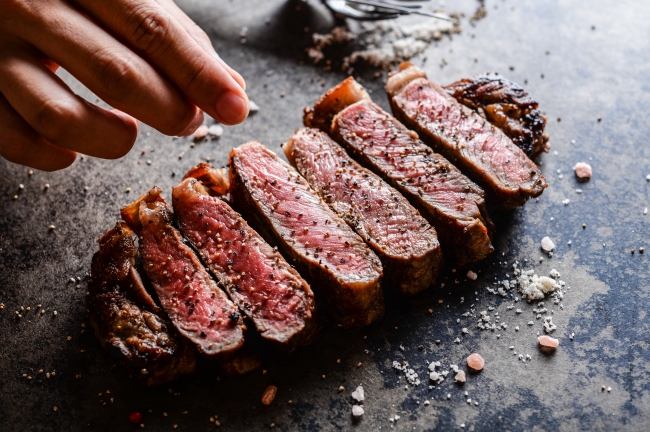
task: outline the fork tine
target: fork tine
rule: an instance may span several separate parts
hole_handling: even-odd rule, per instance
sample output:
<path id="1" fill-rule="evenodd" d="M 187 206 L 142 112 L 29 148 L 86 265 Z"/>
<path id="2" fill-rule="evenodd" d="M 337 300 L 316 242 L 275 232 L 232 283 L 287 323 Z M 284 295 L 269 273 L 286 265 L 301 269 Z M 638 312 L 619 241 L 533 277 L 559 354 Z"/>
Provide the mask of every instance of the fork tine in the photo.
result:
<path id="1" fill-rule="evenodd" d="M 346 3 L 351 6 L 354 4 L 371 6 L 377 8 L 371 12 L 372 13 L 378 13 L 377 7 L 382 9 L 387 12 L 391 12 L 395 14 L 416 14 L 435 18 L 447 21 L 453 21 L 450 17 L 416 9 L 412 9 L 404 6 L 400 6 L 376 0 L 346 0 Z"/>

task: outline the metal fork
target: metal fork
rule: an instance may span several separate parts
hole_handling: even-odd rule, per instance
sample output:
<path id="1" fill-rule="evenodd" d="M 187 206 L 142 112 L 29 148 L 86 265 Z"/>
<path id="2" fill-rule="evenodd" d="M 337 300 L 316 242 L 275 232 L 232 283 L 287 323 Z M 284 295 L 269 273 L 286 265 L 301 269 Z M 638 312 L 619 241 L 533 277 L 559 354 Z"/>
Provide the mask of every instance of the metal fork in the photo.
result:
<path id="1" fill-rule="evenodd" d="M 430 0 L 327 0 L 323 2 L 333 11 L 342 15 L 356 20 L 365 21 L 370 21 L 392 19 L 399 17 L 401 15 L 416 14 L 431 17 L 448 21 L 453 21 L 450 17 L 422 10 L 422 5 L 417 3 Z"/>

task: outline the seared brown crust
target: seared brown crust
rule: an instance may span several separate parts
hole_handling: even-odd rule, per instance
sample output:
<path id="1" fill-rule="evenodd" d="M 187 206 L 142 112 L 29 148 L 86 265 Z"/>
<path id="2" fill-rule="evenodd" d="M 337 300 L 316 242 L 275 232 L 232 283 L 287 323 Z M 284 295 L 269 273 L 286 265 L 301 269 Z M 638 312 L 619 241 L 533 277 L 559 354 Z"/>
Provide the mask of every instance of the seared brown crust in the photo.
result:
<path id="1" fill-rule="evenodd" d="M 490 75 L 486 74 L 460 80 L 444 87 L 446 91 L 462 104 L 471 108 L 486 118 L 489 122 L 498 127 L 519 147 L 533 160 L 541 153 L 546 150 L 549 137 L 545 133 L 546 118 L 538 108 L 538 102 L 531 97 L 523 88 L 511 81 L 498 75 Z"/>
<path id="2" fill-rule="evenodd" d="M 488 202 L 499 209 L 508 210 L 524 204 L 529 198 L 539 196 L 548 185 L 535 164 L 498 128 L 490 124 L 475 112 L 456 101 L 439 86 L 427 80 L 419 69 L 409 64 L 400 66 L 400 71 L 390 77 L 386 85 L 394 115 L 408 127 L 418 132 L 421 138 L 462 170 L 464 174 L 476 181 L 488 194 Z"/>
<path id="3" fill-rule="evenodd" d="M 364 88 L 353 77 L 349 77 L 339 85 L 330 89 L 319 98 L 312 108 L 305 108 L 304 112 L 303 121 L 305 126 L 328 132 L 330 128 L 335 115 L 346 107 L 360 100 L 370 100 L 370 97 Z"/>
<path id="4" fill-rule="evenodd" d="M 155 187 L 121 211 L 122 216 L 138 235 L 140 253 L 142 257 L 145 271 L 157 293 L 163 308 L 179 332 L 193 342 L 201 352 L 207 355 L 223 357 L 232 353 L 241 347 L 244 341 L 243 334 L 246 328 L 236 307 L 210 277 L 192 249 L 184 243 L 180 233 L 172 224 L 172 210 L 161 196 L 162 191 Z"/>
<path id="5" fill-rule="evenodd" d="M 119 222 L 99 240 L 100 250 L 93 255 L 89 287 L 88 306 L 91 324 L 98 339 L 117 363 L 123 365 L 141 381 L 149 385 L 161 384 L 172 381 L 182 375 L 192 373 L 195 369 L 195 350 L 187 340 L 179 335 L 165 314 L 156 304 L 144 287 L 137 271 L 134 266 L 137 253 L 133 240 L 133 233 L 125 223 Z"/>
<path id="6" fill-rule="evenodd" d="M 232 150 L 229 161 L 231 190 L 230 194 L 233 205 L 266 240 L 278 246 L 285 257 L 295 264 L 316 291 L 317 296 L 322 296 L 328 300 L 333 317 L 339 325 L 350 328 L 356 328 L 367 325 L 384 315 L 384 303 L 381 288 L 382 267 L 378 258 L 364 243 L 318 196 L 297 171 L 259 143 L 250 142 Z"/>
<path id="7" fill-rule="evenodd" d="M 290 350 L 300 344 L 308 342 L 315 334 L 318 327 L 315 321 L 315 309 L 312 292 L 306 281 L 263 238 L 248 225 L 244 219 L 219 197 L 211 195 L 205 185 L 210 186 L 220 194 L 227 193 L 227 176 L 223 179 L 218 171 L 206 164 L 200 164 L 189 172 L 181 183 L 173 188 L 172 199 L 176 221 L 186 238 L 199 253 L 203 261 L 242 312 L 252 320 L 261 336 L 278 344 L 284 349 Z"/>
<path id="8" fill-rule="evenodd" d="M 343 218 L 366 242 L 380 258 L 388 281 L 397 291 L 405 295 L 417 294 L 434 283 L 442 268 L 442 255 L 435 230 L 404 197 L 373 173 L 365 169 L 347 155 L 345 151 L 326 134 L 316 129 L 303 128 L 298 130 L 284 146 L 285 153 L 290 161 L 337 214 Z"/>

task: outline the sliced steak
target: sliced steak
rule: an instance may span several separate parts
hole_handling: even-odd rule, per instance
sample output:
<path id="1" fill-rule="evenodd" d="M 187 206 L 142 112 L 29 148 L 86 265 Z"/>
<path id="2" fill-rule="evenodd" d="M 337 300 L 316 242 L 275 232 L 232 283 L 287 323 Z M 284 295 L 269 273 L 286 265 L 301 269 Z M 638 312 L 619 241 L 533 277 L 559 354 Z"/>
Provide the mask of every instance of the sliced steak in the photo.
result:
<path id="1" fill-rule="evenodd" d="M 165 314 L 156 304 L 144 287 L 135 266 L 137 252 L 133 240 L 133 232 L 123 222 L 119 222 L 99 240 L 100 249 L 93 255 L 89 285 L 88 306 L 91 324 L 95 331 L 96 336 L 115 361 L 124 366 L 140 380 L 149 385 L 161 384 L 172 381 L 182 375 L 192 373 L 195 369 L 196 358 L 193 346 L 177 332 Z"/>
<path id="2" fill-rule="evenodd" d="M 403 294 L 410 295 L 418 293 L 432 284 L 440 273 L 442 266 L 442 255 L 435 230 L 403 196 L 373 173 L 365 169 L 349 157 L 345 151 L 326 134 L 316 129 L 303 128 L 297 131 L 283 148 L 289 160 L 337 214 L 345 220 L 366 242 L 380 258 L 388 282 Z"/>
<path id="3" fill-rule="evenodd" d="M 251 319 L 262 336 L 289 349 L 309 339 L 315 332 L 313 294 L 307 282 L 265 241 L 226 203 L 216 196 L 211 196 L 208 188 L 198 180 L 206 181 L 209 186 L 215 176 L 215 169 L 206 164 L 201 164 L 189 172 L 181 183 L 173 188 L 172 200 L 175 218 L 181 231 L 199 253 L 203 261 L 242 312 Z"/>
<path id="4" fill-rule="evenodd" d="M 425 141 L 455 164 L 467 175 L 484 188 L 491 204 L 501 209 L 512 209 L 525 203 L 528 198 L 539 196 L 548 185 L 535 164 L 498 128 L 492 125 L 474 111 L 459 103 L 439 86 L 427 80 L 426 75 L 419 69 L 407 63 L 400 66 L 400 71 L 389 78 L 386 87 L 394 114 L 410 128 L 416 130 Z"/>
<path id="5" fill-rule="evenodd" d="M 536 158 L 540 153 L 546 150 L 549 137 L 544 133 L 546 118 L 538 108 L 539 104 L 521 87 L 515 83 L 501 76 L 486 74 L 460 80 L 444 87 L 446 91 L 462 104 L 474 110 L 500 129 L 520 148 L 532 159 Z"/>
<path id="6" fill-rule="evenodd" d="M 481 260 L 493 252 L 490 237 L 493 226 L 486 209 L 483 191 L 443 157 L 435 153 L 418 139 L 415 133 L 407 129 L 393 117 L 378 106 L 365 98 L 354 99 L 353 95 L 361 93 L 356 88 L 361 86 L 349 77 L 322 97 L 327 98 L 333 95 L 351 103 L 336 115 L 330 129 L 331 136 L 348 151 L 351 156 L 364 166 L 372 170 L 405 196 L 435 228 L 441 243 L 443 253 L 454 265 L 465 266 Z M 312 115 L 315 119 L 320 117 L 320 111 L 315 108 Z"/>
<path id="7" fill-rule="evenodd" d="M 264 146 L 255 141 L 233 149 L 230 156 L 230 191 L 232 203 L 269 242 L 277 244 L 283 254 L 295 264 L 316 290 L 316 294 L 327 298 L 334 318 L 339 325 L 351 328 L 364 326 L 380 318 L 384 312 L 384 303 L 381 289 L 382 269 L 380 261 L 357 234 L 325 204 L 297 171 Z"/>
<path id="8" fill-rule="evenodd" d="M 180 232 L 172 226 L 172 210 L 161 196 L 162 191 L 158 188 L 154 188 L 121 211 L 123 219 L 137 233 L 139 240 L 139 248 L 145 271 L 157 293 L 163 308 L 180 333 L 192 341 L 202 353 L 211 356 L 229 354 L 240 348 L 244 340 L 243 335 L 245 328 L 237 308 L 211 278 L 191 248 L 183 242 Z"/>

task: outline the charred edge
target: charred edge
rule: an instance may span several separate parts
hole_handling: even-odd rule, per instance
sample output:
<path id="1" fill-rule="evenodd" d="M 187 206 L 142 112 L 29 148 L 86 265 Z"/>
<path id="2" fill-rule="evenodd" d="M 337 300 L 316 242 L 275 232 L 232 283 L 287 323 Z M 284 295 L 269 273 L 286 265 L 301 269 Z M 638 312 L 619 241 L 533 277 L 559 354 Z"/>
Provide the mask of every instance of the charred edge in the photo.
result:
<path id="1" fill-rule="evenodd" d="M 223 196 L 228 193 L 230 186 L 228 175 L 226 169 L 217 169 L 205 163 L 200 163 L 195 167 L 191 168 L 182 179 L 193 178 L 199 181 L 215 195 L 218 196 Z"/>

